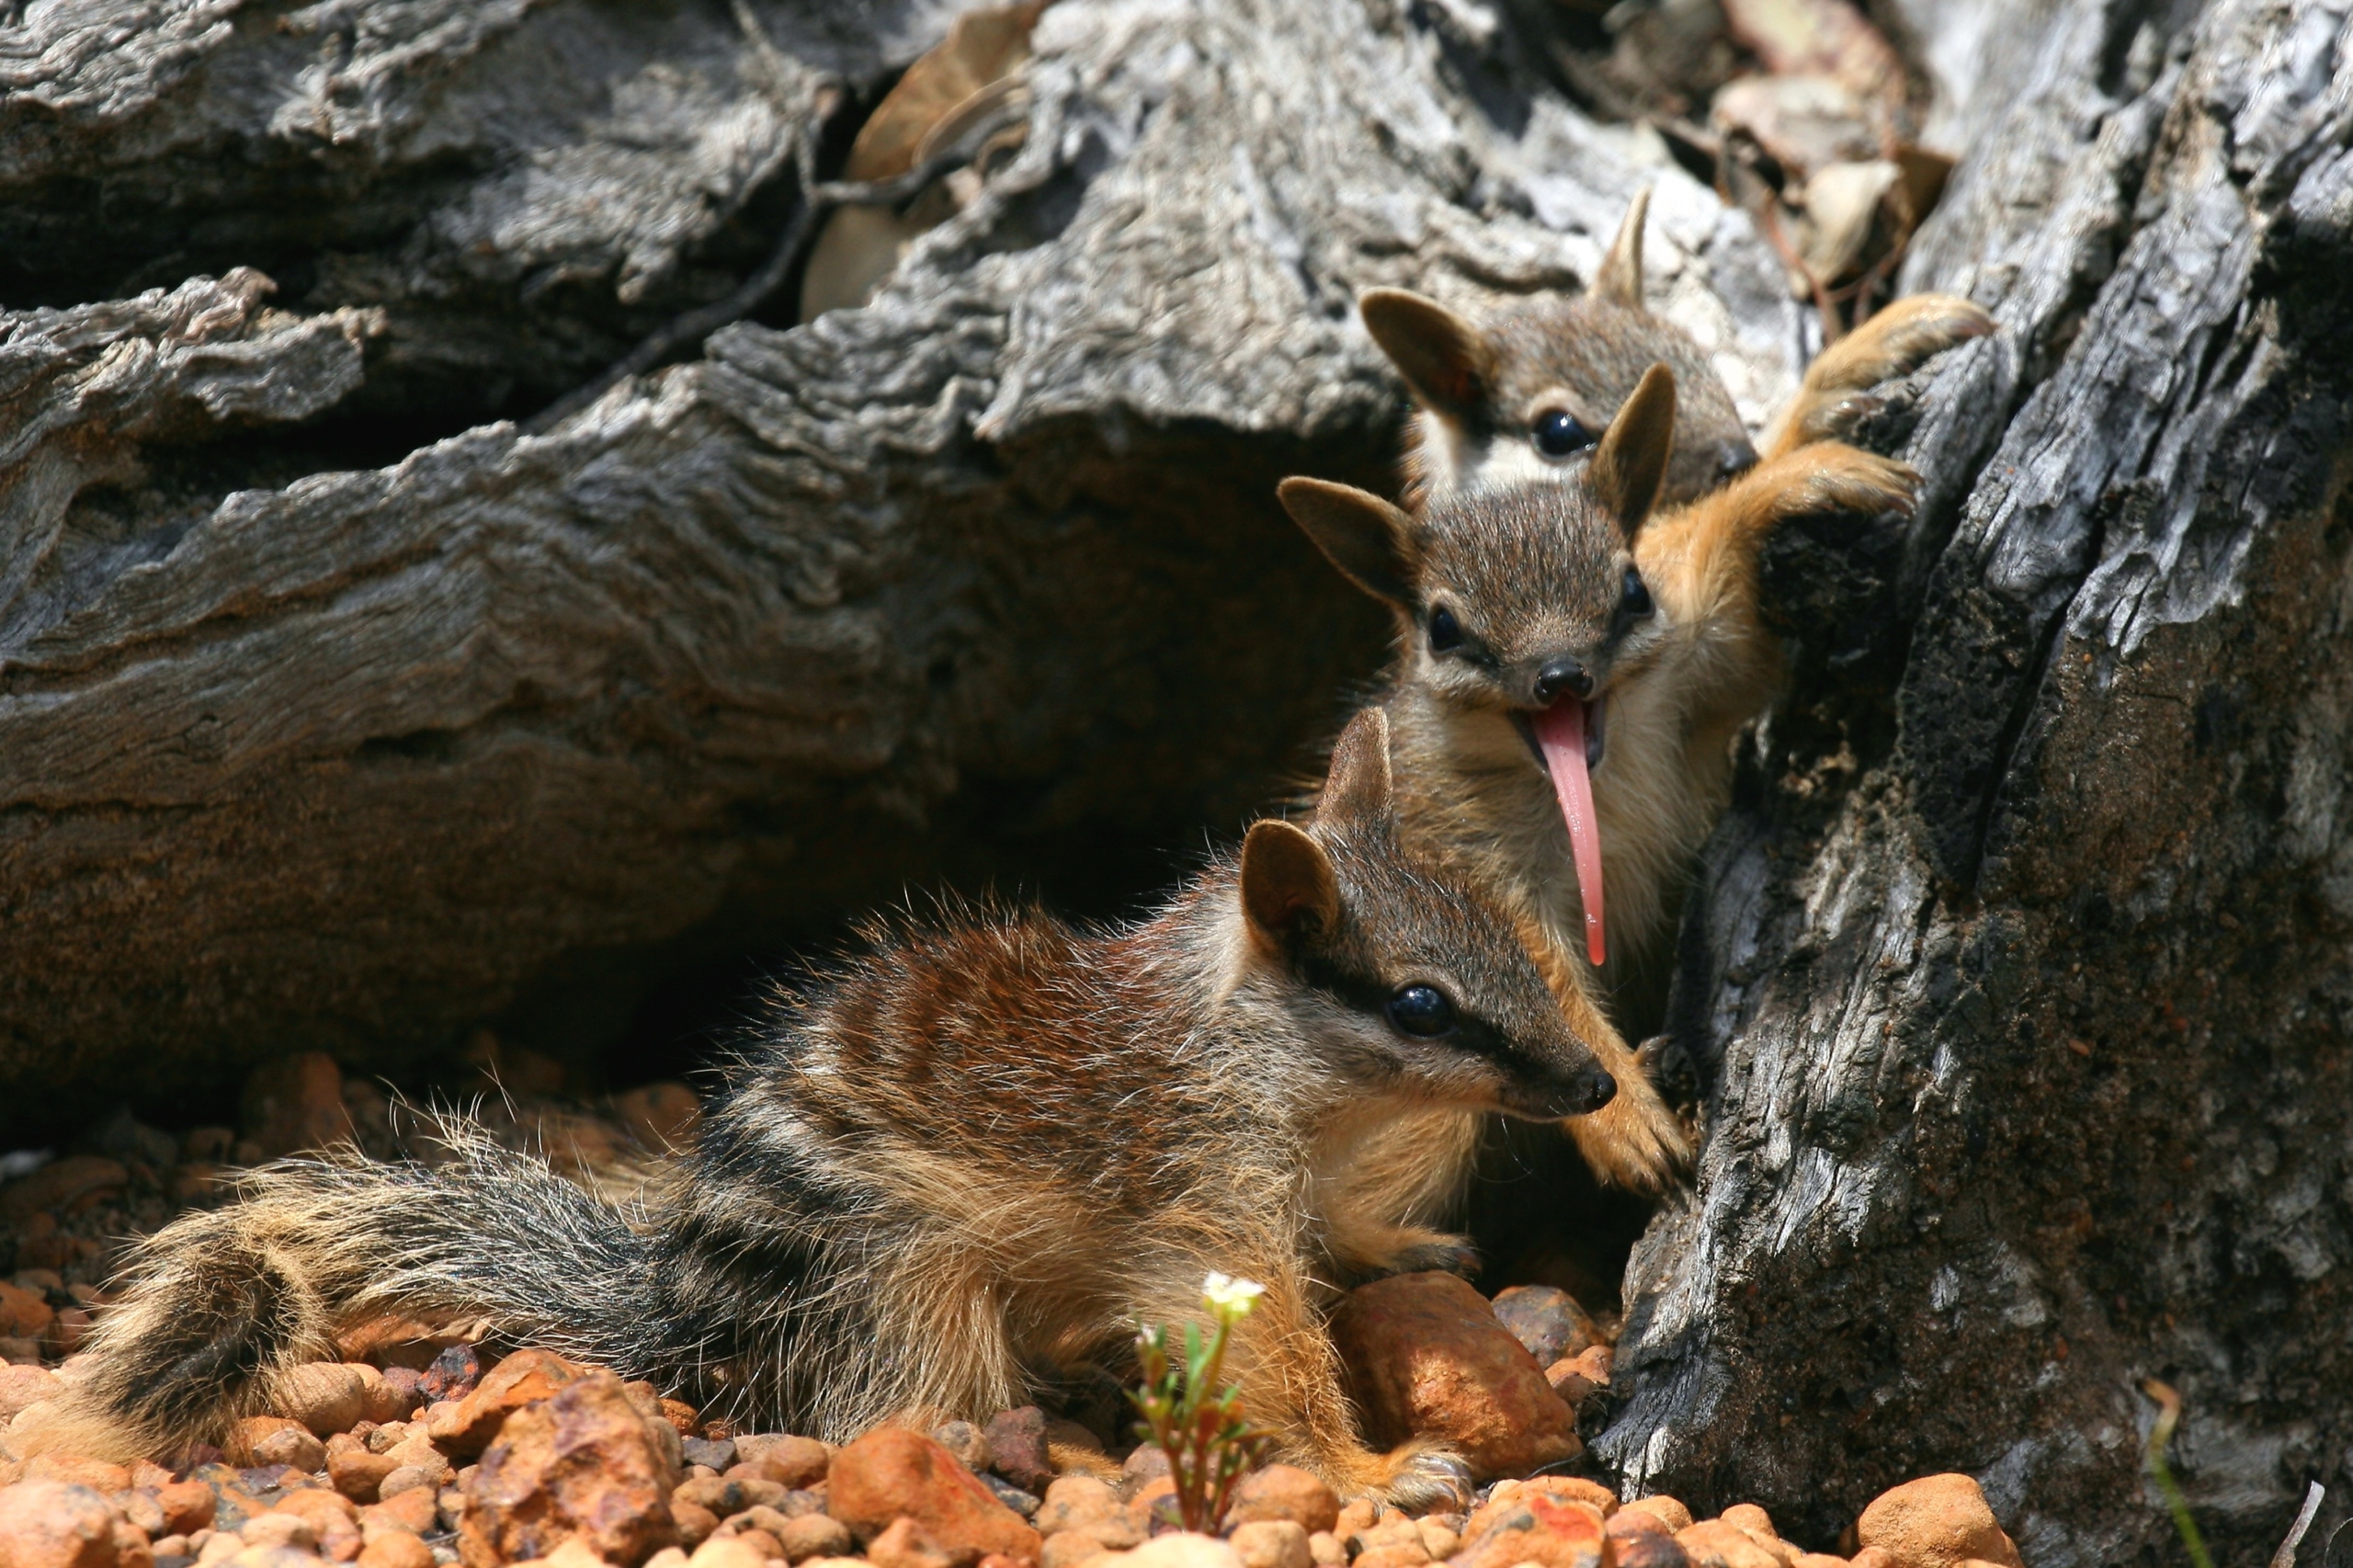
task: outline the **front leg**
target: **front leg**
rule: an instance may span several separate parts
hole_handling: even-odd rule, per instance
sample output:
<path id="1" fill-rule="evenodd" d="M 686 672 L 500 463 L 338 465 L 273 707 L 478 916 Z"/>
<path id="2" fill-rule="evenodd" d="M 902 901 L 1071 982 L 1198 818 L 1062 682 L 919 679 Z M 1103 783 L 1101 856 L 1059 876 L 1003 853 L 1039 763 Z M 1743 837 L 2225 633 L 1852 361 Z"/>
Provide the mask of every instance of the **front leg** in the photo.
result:
<path id="1" fill-rule="evenodd" d="M 1823 352 L 1808 369 L 1796 395 L 1768 433 L 1760 447 L 1768 461 L 1816 442 L 1841 438 L 1868 403 L 1868 389 L 1910 371 L 1937 353 L 1995 330 L 1994 319 L 1974 302 L 1953 296 L 1928 294 L 1896 301 Z"/>

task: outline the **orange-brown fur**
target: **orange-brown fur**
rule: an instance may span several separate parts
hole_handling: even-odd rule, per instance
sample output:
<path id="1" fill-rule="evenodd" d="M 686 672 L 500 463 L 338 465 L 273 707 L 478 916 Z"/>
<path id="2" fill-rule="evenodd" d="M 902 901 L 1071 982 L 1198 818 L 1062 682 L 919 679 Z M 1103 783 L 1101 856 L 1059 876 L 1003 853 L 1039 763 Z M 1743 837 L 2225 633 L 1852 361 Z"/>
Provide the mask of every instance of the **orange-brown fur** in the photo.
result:
<path id="1" fill-rule="evenodd" d="M 880 938 L 877 951 L 777 1002 L 706 1121 L 699 1146 L 631 1216 L 620 1214 L 455 1122 L 444 1130 L 454 1156 L 435 1169 L 345 1156 L 264 1168 L 229 1209 L 183 1218 L 142 1245 L 122 1301 L 101 1326 L 79 1416 L 112 1424 L 118 1446 L 151 1451 L 220 1433 L 230 1417 L 267 1407 L 290 1366 L 328 1354 L 337 1325 L 382 1312 L 468 1313 L 526 1338 L 647 1377 L 718 1415 L 839 1438 L 916 1408 L 983 1418 L 1086 1368 L 1122 1369 L 1138 1323 L 1197 1321 L 1206 1271 L 1248 1276 L 1267 1287 L 1231 1352 L 1246 1411 L 1289 1457 L 1347 1492 L 1427 1503 L 1460 1489 L 1461 1465 L 1427 1444 L 1369 1451 L 1357 1432 L 1324 1317 L 1352 1276 L 1460 1262 L 1467 1244 L 1430 1228 L 1445 1195 L 1392 1184 L 1383 1129 L 1423 1119 L 1510 1114 L 1548 1119 L 1597 1106 L 1614 1088 L 1564 1023 L 1510 915 L 1432 874 L 1399 846 L 1385 720 L 1376 710 L 1349 726 L 1308 827 L 1267 822 L 1152 918 L 1119 930 L 1082 931 L 1034 911 L 966 915 Z M 1409 1028 L 1400 1009 L 1418 987 L 1454 1009 L 1447 1031 Z"/>

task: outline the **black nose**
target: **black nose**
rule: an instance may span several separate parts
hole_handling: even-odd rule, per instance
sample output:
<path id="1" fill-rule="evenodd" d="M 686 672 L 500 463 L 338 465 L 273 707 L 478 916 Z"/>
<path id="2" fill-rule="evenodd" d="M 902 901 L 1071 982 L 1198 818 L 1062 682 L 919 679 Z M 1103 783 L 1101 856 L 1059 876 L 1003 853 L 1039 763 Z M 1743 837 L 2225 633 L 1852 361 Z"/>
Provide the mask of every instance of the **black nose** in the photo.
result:
<path id="1" fill-rule="evenodd" d="M 1535 683 L 1534 691 L 1538 703 L 1548 706 L 1565 690 L 1582 699 L 1590 695 L 1594 685 L 1591 674 L 1575 659 L 1563 656 L 1546 664 L 1539 673 Z"/>
<path id="2" fill-rule="evenodd" d="M 1728 439 L 1720 443 L 1718 449 L 1718 470 L 1721 478 L 1730 478 L 1745 471 L 1756 464 L 1757 458 L 1753 447 L 1747 441 Z"/>

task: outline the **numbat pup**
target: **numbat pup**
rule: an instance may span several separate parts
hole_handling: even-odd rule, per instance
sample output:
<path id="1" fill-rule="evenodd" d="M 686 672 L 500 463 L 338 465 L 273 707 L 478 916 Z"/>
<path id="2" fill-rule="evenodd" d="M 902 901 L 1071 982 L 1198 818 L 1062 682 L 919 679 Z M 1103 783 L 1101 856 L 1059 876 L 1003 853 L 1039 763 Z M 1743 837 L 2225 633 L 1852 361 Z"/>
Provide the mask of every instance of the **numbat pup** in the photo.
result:
<path id="1" fill-rule="evenodd" d="M 1423 1227 L 1424 1193 L 1403 1192 L 1360 1157 L 1387 1123 L 1433 1106 L 1548 1119 L 1596 1109 L 1614 1084 L 1567 1027 L 1510 916 L 1400 850 L 1384 716 L 1370 710 L 1343 733 L 1310 826 L 1267 821 L 1150 919 L 1123 929 L 1084 932 L 1035 913 L 980 915 L 904 934 L 775 1006 L 763 1036 L 738 1061 L 699 1143 L 642 1214 L 624 1217 L 526 1158 L 453 1125 L 454 1160 L 437 1170 L 346 1156 L 256 1171 L 234 1206 L 182 1218 L 142 1245 L 124 1297 L 101 1327 L 74 1437 L 110 1432 L 149 1452 L 221 1434 L 231 1417 L 272 1407 L 273 1386 L 297 1363 L 332 1355 L 336 1327 L 382 1313 L 461 1315 L 644 1379 L 733 1419 L 843 1439 L 911 1407 L 943 1407 L 976 1420 L 1022 1402 L 1059 1369 L 1125 1363 L 1137 1322 L 1196 1321 L 1207 1270 L 1249 1275 L 1268 1287 L 1231 1352 L 1249 1419 L 1344 1493 L 1426 1504 L 1456 1491 L 1463 1467 L 1427 1444 L 1375 1453 L 1361 1446 L 1323 1319 L 1336 1275 L 1454 1264 L 1462 1243 Z"/>
<path id="2" fill-rule="evenodd" d="M 1586 459 L 1562 481 L 1474 487 L 1434 497 L 1420 517 L 1349 486 L 1294 477 L 1279 487 L 1289 512 L 1343 574 L 1395 611 L 1400 652 L 1382 703 L 1395 737 L 1398 811 L 1408 836 L 1505 905 L 1529 913 L 1570 1022 L 1620 1085 L 1605 1112 L 1570 1124 L 1580 1151 L 1603 1177 L 1642 1187 L 1660 1186 L 1687 1154 L 1682 1131 L 1598 1004 L 1593 974 L 1608 955 L 1654 941 L 1687 861 L 1721 812 L 1728 791 L 1733 733 L 1766 702 L 1779 669 L 1779 646 L 1757 618 L 1756 553 L 1778 521 L 1802 513 L 1910 511 L 1916 477 L 1903 464 L 1836 443 L 1816 443 L 1763 463 L 1702 501 L 1654 517 L 1676 429 L 1676 379 L 1664 364 L 1651 368 Z"/>
<path id="3" fill-rule="evenodd" d="M 1478 324 L 1416 293 L 1387 289 L 1367 290 L 1358 301 L 1364 324 L 1405 381 L 1418 408 L 1405 437 L 1404 505 L 1418 512 L 1434 499 L 1481 483 L 1565 478 L 1576 469 L 1653 364 L 1668 366 L 1681 391 L 1660 501 L 1681 505 L 1718 488 L 1759 460 L 1729 394 L 1696 341 L 1645 306 L 1642 252 L 1649 193 L 1637 194 L 1588 291 L 1576 297 L 1540 296 L 1506 305 Z M 1933 293 L 1897 300 L 1819 355 L 1762 443 L 1768 460 L 1845 434 L 1875 404 L 1869 389 L 1915 369 L 1938 352 L 1995 330 L 1991 316 L 1968 300 Z"/>

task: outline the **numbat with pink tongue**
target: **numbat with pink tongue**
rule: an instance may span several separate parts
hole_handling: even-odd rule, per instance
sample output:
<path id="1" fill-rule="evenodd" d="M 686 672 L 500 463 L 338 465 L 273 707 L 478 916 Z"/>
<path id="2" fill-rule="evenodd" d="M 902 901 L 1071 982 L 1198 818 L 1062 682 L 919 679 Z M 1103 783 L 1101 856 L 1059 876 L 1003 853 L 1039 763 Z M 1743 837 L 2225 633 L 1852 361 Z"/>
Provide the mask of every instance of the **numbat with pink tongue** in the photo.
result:
<path id="1" fill-rule="evenodd" d="M 1528 916 L 1536 949 L 1575 1030 L 1621 1087 L 1608 1108 L 1568 1124 L 1581 1152 L 1602 1176 L 1643 1187 L 1661 1186 L 1688 1153 L 1681 1130 L 1609 1018 L 1595 971 L 1657 940 L 1688 861 L 1727 798 L 1733 733 L 1766 703 L 1779 671 L 1779 646 L 1756 615 L 1756 554 L 1763 537 L 1782 518 L 1803 514 L 1909 512 L 1917 479 L 1904 465 L 1836 443 L 1816 442 L 1763 462 L 1711 495 L 1654 516 L 1676 429 L 1676 379 L 1659 364 L 1649 369 L 1579 467 L 1560 479 L 1454 489 L 1432 496 L 1420 517 L 1352 487 L 1295 477 L 1279 487 L 1290 514 L 1347 576 L 1396 611 L 1400 653 L 1386 696 L 1401 821 L 1409 835 L 1474 885 Z"/>

